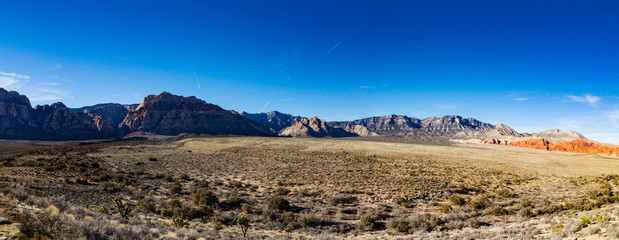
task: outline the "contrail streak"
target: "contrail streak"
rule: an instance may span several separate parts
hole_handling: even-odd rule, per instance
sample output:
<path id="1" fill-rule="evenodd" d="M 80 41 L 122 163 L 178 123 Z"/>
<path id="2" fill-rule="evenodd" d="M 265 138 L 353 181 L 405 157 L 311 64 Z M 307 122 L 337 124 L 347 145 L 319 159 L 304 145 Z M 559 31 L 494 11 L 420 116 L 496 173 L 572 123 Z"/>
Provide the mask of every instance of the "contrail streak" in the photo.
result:
<path id="1" fill-rule="evenodd" d="M 272 99 L 268 101 L 267 101 L 263 107 L 261 108 L 260 112 L 264 112 L 264 111 L 269 104 L 271 103 Z"/>
<path id="2" fill-rule="evenodd" d="M 201 89 L 200 84 L 198 80 L 197 76 L 194 69 L 192 67 L 192 71 L 198 87 L 198 89 Z"/>
<path id="3" fill-rule="evenodd" d="M 315 61 L 317 61 L 321 60 L 323 57 L 327 56 L 327 55 L 341 44 L 341 42 L 339 42 L 327 51 L 321 56 Z"/>

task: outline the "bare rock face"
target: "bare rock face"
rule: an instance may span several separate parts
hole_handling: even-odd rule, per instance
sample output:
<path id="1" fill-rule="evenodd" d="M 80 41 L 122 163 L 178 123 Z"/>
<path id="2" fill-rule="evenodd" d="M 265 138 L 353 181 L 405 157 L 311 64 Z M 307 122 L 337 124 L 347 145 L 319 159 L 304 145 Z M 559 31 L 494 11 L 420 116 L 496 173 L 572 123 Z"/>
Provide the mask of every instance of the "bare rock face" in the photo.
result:
<path id="1" fill-rule="evenodd" d="M 13 91 L 7 91 L 4 89 L 0 88 L 0 116 L 5 116 L 10 117 L 16 121 L 23 124 L 29 125 L 33 127 L 37 126 L 32 122 L 31 116 L 32 112 L 31 104 L 29 100 L 25 95 L 21 95 L 17 92 Z"/>
<path id="2" fill-rule="evenodd" d="M 117 126 L 124 120 L 128 113 L 138 108 L 138 104 L 128 105 L 123 105 L 116 103 L 106 103 L 104 104 L 100 104 L 78 108 L 68 109 L 72 113 L 81 112 L 90 114 L 103 116 L 105 118 L 109 118 L 113 125 Z"/>
<path id="3" fill-rule="evenodd" d="M 370 131 L 375 133 L 379 135 L 389 136 L 393 136 L 418 130 L 421 126 L 421 121 L 418 119 L 405 116 L 401 115 L 386 115 L 388 116 L 373 117 L 365 118 L 352 121 L 338 122 L 330 122 L 329 125 L 345 128 L 352 125 L 358 125 L 362 126 L 366 128 Z"/>
<path id="4" fill-rule="evenodd" d="M 309 119 L 303 119 L 289 127 L 282 130 L 279 135 L 281 136 L 300 137 L 349 137 L 360 136 L 353 133 L 348 132 L 341 128 L 337 127 L 333 127 L 329 125 L 324 121 L 317 118 L 318 117 L 314 117 Z"/>
<path id="5" fill-rule="evenodd" d="M 346 125 L 346 127 L 344 129 L 345 131 L 356 134 L 356 135 L 364 137 L 371 136 L 378 136 L 380 135 L 376 133 L 371 131 L 365 127 L 360 125 L 354 125 L 350 124 L 352 125 Z"/>
<path id="6" fill-rule="evenodd" d="M 51 105 L 36 106 L 33 111 L 36 121 L 39 125 L 39 129 L 50 139 L 80 139 L 105 138 L 114 137 L 117 129 L 113 125 L 110 120 L 100 115 L 93 115 L 81 112 L 75 113 L 71 113 L 65 105 L 61 103 L 55 103 Z"/>
<path id="7" fill-rule="evenodd" d="M 120 125 L 122 134 L 137 131 L 150 132 L 167 135 L 174 135 L 182 133 L 228 134 L 251 135 L 265 135 L 269 136 L 275 134 L 272 130 L 265 126 L 247 119 L 235 112 L 227 111 L 216 105 L 207 103 L 194 97 L 184 97 L 171 94 L 167 92 L 164 92 L 159 95 L 150 95 L 145 98 L 135 111 L 129 113 Z"/>
<path id="8" fill-rule="evenodd" d="M 434 117 L 423 119 L 421 123 L 422 128 L 427 132 L 428 132 L 446 135 L 452 135 L 464 131 L 469 131 L 490 130 L 494 128 L 494 126 L 490 124 L 479 121 L 473 118 L 462 118 L 461 116 L 451 115 L 440 117 Z"/>
<path id="9" fill-rule="evenodd" d="M 512 146 L 530 148 L 544 150 L 550 150 L 553 146 L 553 144 L 546 140 L 542 138 L 536 137 L 531 137 L 533 138 L 528 138 L 516 141 L 512 141 L 507 143 L 507 145 Z"/>
<path id="10" fill-rule="evenodd" d="M 29 99 L 25 96 L 13 91 L 7 91 L 0 87 L 0 137 L 9 138 L 19 138 L 19 136 L 34 136 L 37 131 L 37 125 L 33 118 L 31 105 Z"/>

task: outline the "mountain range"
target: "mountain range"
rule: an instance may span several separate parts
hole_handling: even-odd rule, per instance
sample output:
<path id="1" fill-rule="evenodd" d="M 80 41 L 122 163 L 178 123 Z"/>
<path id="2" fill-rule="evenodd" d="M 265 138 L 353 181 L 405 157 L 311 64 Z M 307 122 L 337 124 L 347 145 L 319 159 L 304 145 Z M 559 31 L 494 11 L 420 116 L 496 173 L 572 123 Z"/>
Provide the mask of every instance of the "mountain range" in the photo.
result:
<path id="1" fill-rule="evenodd" d="M 309 118 L 287 114 L 275 111 L 264 113 L 239 113 L 233 110 L 226 110 L 218 106 L 193 97 L 178 96 L 167 92 L 146 96 L 141 104 L 124 105 L 115 103 L 100 104 L 78 108 L 68 108 L 62 103 L 32 107 L 28 98 L 14 91 L 10 91 L 0 88 L 0 138 L 11 139 L 65 140 L 84 139 L 120 138 L 130 134 L 143 132 L 165 135 L 177 135 L 183 133 L 222 135 L 276 136 L 295 137 L 372 137 L 397 138 L 421 141 L 452 141 L 500 144 L 526 137 L 537 136 L 555 143 L 559 143 L 575 139 L 586 139 L 581 134 L 574 132 L 565 132 L 555 129 L 533 134 L 519 133 L 505 124 L 494 125 L 471 118 L 465 118 L 455 115 L 419 119 L 402 115 L 377 116 L 349 121 L 337 121 L 327 122 L 316 117 Z"/>

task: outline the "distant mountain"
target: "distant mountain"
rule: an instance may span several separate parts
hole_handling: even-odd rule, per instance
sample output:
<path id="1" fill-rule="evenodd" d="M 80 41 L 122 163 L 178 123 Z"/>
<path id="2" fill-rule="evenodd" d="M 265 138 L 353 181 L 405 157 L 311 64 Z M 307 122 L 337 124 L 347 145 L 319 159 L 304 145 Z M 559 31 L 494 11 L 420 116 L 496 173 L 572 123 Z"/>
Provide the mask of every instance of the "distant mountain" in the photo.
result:
<path id="1" fill-rule="evenodd" d="M 378 136 L 388 138 L 397 138 L 421 141 L 452 141 L 468 143 L 513 144 L 530 136 L 544 138 L 542 142 L 530 143 L 544 146 L 544 141 L 558 144 L 578 139 L 586 139 L 581 134 L 553 129 L 532 135 L 519 133 L 505 124 L 492 125 L 475 119 L 452 115 L 419 119 L 401 115 L 392 115 L 371 117 L 350 121 L 326 122 L 315 117 L 309 118 L 287 114 L 275 111 L 266 113 L 238 113 L 232 110 L 227 110 L 194 97 L 177 96 L 167 92 L 146 96 L 141 104 L 125 105 L 109 103 L 70 109 L 61 103 L 32 107 L 27 97 L 15 92 L 0 88 L 0 138 L 9 139 L 33 139 L 56 140 L 105 138 L 119 138 L 130 134 L 134 135 L 142 133 L 170 135 L 186 134 L 224 134 L 270 136 L 315 137 L 357 137 Z M 567 149 L 573 148 L 580 149 L 586 148 L 573 145 L 556 147 Z"/>
<path id="2" fill-rule="evenodd" d="M 559 129 L 551 129 L 545 131 L 533 134 L 533 136 L 543 138 L 549 141 L 554 143 L 558 143 L 570 141 L 576 139 L 586 139 L 583 135 L 577 132 L 573 131 L 563 131 Z"/>
<path id="3" fill-rule="evenodd" d="M 218 106 L 193 97 L 184 97 L 171 94 L 167 92 L 164 92 L 159 95 L 150 95 L 144 98 L 143 102 L 138 106 L 136 110 L 127 114 L 120 127 L 123 134 L 136 131 L 151 132 L 159 134 L 173 135 L 184 133 L 227 134 L 250 135 L 275 136 L 275 132 L 271 129 L 264 125 L 250 120 L 233 111 L 227 111 Z"/>
<path id="4" fill-rule="evenodd" d="M 7 139 L 37 139 L 52 140 L 75 139 L 107 138 L 115 136 L 116 130 L 109 119 L 105 118 L 100 115 L 83 113 L 71 113 L 65 105 L 61 103 L 55 103 L 51 105 L 36 106 L 32 108 L 27 97 L 20 94 L 14 91 L 9 92 L 0 87 L 0 137 Z"/>
<path id="5" fill-rule="evenodd" d="M 125 118 L 129 112 L 135 111 L 140 104 L 123 105 L 116 103 L 107 103 L 103 104 L 99 104 L 91 106 L 87 106 L 79 108 L 69 108 L 70 113 L 75 113 L 80 112 L 100 115 L 104 117 L 109 118 L 115 126 L 118 126 Z"/>
<path id="6" fill-rule="evenodd" d="M 518 134 L 512 129 L 502 124 L 495 128 L 492 124 L 484 123 L 472 118 L 462 118 L 461 116 L 451 115 L 440 117 L 435 117 L 427 118 L 422 120 L 401 115 L 388 115 L 386 116 L 364 118 L 352 121 L 336 122 L 329 122 L 330 125 L 345 128 L 351 124 L 358 125 L 365 127 L 370 131 L 384 137 L 392 137 L 421 140 L 448 140 L 452 138 L 462 139 L 475 138 L 486 138 L 486 135 L 491 135 L 495 137 L 502 136 L 502 134 Z"/>
<path id="7" fill-rule="evenodd" d="M 352 121 L 334 122 L 329 122 L 330 125 L 339 127 L 344 128 L 351 125 L 358 125 L 362 126 L 366 128 L 370 131 L 382 136 L 392 136 L 399 135 L 410 132 L 415 131 L 421 128 L 421 121 L 418 119 L 405 116 L 401 115 L 386 115 L 388 116 L 373 117 L 365 118 Z"/>
<path id="8" fill-rule="evenodd" d="M 354 133 L 348 132 L 344 129 L 339 127 L 333 127 L 329 125 L 324 121 L 317 118 L 318 117 L 313 117 L 309 119 L 305 118 L 294 124 L 293 125 L 282 130 L 279 135 L 281 136 L 300 137 L 354 137 L 359 135 Z"/>
<path id="9" fill-rule="evenodd" d="M 306 118 L 305 117 L 295 116 L 288 114 L 281 113 L 277 111 L 273 111 L 265 113 L 252 113 L 242 112 L 241 115 L 256 122 L 264 124 L 278 132 L 297 123 Z"/>

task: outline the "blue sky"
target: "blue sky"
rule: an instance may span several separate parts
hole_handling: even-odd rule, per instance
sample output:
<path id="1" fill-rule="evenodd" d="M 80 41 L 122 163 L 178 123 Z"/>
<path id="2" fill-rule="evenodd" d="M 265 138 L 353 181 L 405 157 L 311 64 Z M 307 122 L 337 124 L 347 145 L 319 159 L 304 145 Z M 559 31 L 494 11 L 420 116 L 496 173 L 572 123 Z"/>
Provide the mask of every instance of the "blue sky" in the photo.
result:
<path id="1" fill-rule="evenodd" d="M 419 118 L 456 114 L 492 123 L 506 123 L 521 132 L 534 132 L 552 128 L 580 131 L 591 139 L 619 144 L 619 97 L 616 83 L 619 78 L 619 4 L 614 1 L 426 1 L 176 1 L 4 1 L 0 18 L 0 86 L 27 95 L 34 105 L 61 101 L 71 108 L 105 102 L 138 103 L 147 95 L 166 91 L 185 96 L 192 95 L 228 109 L 252 112 L 276 110 L 297 115 L 318 117 L 327 120 L 348 120 L 379 115 L 402 114 Z"/>

